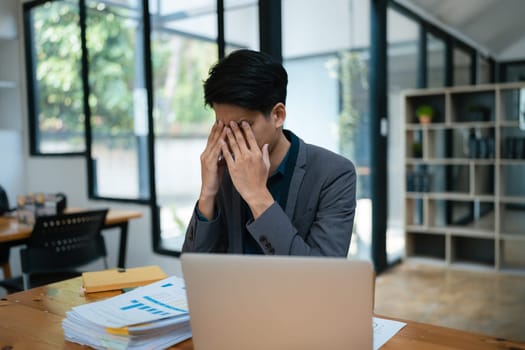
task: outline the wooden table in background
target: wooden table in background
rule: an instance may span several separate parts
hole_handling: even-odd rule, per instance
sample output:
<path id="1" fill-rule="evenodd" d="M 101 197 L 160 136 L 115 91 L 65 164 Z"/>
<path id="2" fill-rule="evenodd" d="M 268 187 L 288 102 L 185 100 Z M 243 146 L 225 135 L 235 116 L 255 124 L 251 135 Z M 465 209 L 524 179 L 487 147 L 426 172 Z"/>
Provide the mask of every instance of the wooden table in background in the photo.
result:
<path id="1" fill-rule="evenodd" d="M 18 293 L 8 295 L 7 300 L 0 301 L 0 349 L 85 349 L 85 347 L 65 341 L 61 324 L 66 312 L 75 306 L 117 295 L 120 292 L 105 292 L 89 294 L 85 296 L 80 296 L 81 277 L 72 279 Z M 398 320 L 408 324 L 380 349 L 382 350 L 500 350 L 504 349 L 525 350 L 525 344 L 488 336 L 404 320 Z M 180 350 L 193 350 L 193 344 L 191 339 L 169 348 Z M 330 350 L 330 343 L 325 347 Z"/>
<path id="2" fill-rule="evenodd" d="M 125 267 L 126 251 L 128 232 L 128 222 L 132 219 L 140 218 L 142 215 L 139 211 L 125 210 L 118 210 L 110 209 L 107 214 L 103 229 L 116 228 L 120 228 L 120 237 L 118 257 L 118 267 Z M 30 237 L 32 230 L 32 225 L 20 224 L 15 218 L 2 216 L 0 219 L 0 243 L 7 243 L 13 246 L 23 244 Z M 83 210 L 76 208 L 68 208 L 65 212 L 77 212 Z"/>

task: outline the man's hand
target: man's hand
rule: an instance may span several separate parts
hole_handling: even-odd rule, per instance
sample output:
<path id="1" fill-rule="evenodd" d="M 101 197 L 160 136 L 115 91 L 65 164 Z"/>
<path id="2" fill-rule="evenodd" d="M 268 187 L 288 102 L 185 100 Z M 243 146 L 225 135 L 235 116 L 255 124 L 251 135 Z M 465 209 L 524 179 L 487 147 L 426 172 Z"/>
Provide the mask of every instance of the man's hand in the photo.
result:
<path id="1" fill-rule="evenodd" d="M 222 121 L 218 121 L 213 126 L 208 139 L 206 147 L 200 157 L 201 165 L 201 192 L 199 198 L 198 208 L 201 214 L 209 220 L 213 219 L 214 215 L 214 208 L 215 198 L 219 190 L 224 172 L 224 161 L 220 160 L 221 154 L 221 145 L 225 136 L 226 129 Z"/>
<path id="2" fill-rule="evenodd" d="M 246 121 L 242 122 L 240 127 L 233 120 L 225 130 L 227 142 L 221 138 L 221 149 L 230 173 L 234 186 L 249 206 L 255 219 L 261 215 L 274 201 L 272 196 L 266 187 L 270 166 L 268 144 L 266 144 L 260 149 L 257 143 L 254 135 L 249 125 Z"/>

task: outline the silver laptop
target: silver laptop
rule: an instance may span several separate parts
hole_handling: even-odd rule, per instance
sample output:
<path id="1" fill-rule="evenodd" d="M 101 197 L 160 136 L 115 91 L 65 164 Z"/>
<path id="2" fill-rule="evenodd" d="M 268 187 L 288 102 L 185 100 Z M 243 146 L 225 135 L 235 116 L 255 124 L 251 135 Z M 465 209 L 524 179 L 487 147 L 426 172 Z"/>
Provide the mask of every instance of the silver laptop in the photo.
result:
<path id="1" fill-rule="evenodd" d="M 185 253 L 181 258 L 187 293 L 194 346 L 196 350 L 307 350 L 311 349 L 350 350 L 363 350 L 372 349 L 373 340 L 372 329 L 373 272 L 370 262 L 331 258 L 284 257 L 243 255 L 193 254 Z"/>

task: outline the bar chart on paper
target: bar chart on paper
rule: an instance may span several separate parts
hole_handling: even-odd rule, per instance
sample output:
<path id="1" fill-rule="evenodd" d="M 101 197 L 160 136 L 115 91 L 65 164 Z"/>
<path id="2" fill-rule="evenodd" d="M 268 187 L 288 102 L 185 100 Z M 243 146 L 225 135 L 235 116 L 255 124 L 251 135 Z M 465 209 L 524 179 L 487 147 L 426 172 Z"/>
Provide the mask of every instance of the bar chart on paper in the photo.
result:
<path id="1" fill-rule="evenodd" d="M 94 323 L 103 325 L 106 327 L 124 327 L 128 325 L 150 322 L 164 318 L 184 315 L 188 315 L 188 309 L 184 284 L 183 280 L 173 276 L 158 282 L 142 287 L 136 289 L 132 291 L 107 300 L 75 307 L 74 310 L 79 313 L 86 319 Z"/>
<path id="2" fill-rule="evenodd" d="M 66 317 L 62 322 L 65 338 L 70 341 L 96 348 L 126 349 L 133 348 L 163 349 L 192 337 L 184 283 L 182 279 L 173 276 L 146 286 L 137 288 L 129 292 L 104 300 L 74 307 L 66 313 Z"/>

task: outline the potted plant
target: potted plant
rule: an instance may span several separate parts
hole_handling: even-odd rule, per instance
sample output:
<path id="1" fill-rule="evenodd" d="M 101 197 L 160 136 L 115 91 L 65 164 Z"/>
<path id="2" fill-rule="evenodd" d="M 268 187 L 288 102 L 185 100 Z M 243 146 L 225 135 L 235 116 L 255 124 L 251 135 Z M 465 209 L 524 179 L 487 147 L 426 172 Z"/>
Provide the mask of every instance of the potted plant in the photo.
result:
<path id="1" fill-rule="evenodd" d="M 418 119 L 421 124 L 427 124 L 431 123 L 431 121 L 434 115 L 434 109 L 429 105 L 419 105 L 416 110 L 416 114 Z"/>

